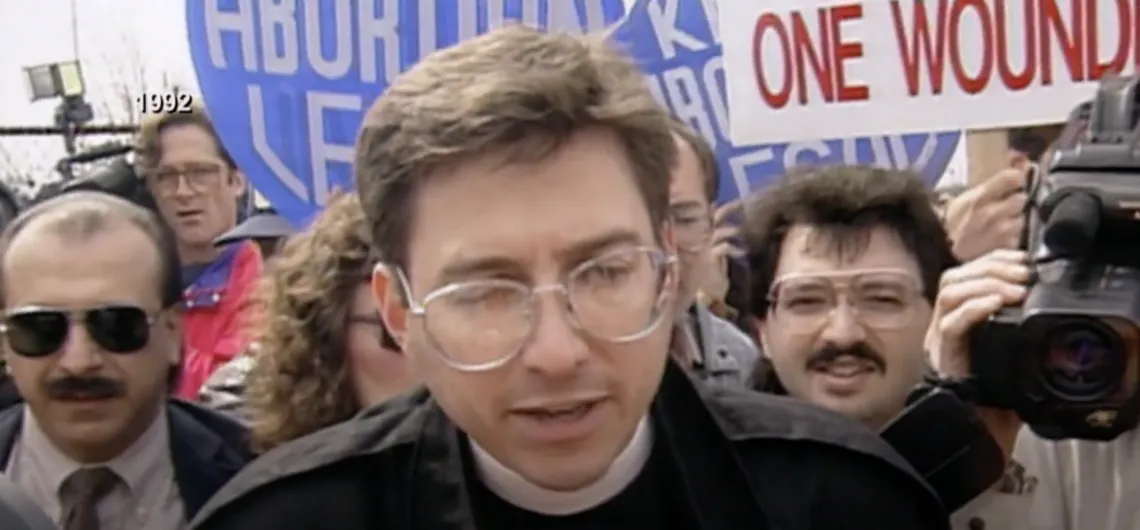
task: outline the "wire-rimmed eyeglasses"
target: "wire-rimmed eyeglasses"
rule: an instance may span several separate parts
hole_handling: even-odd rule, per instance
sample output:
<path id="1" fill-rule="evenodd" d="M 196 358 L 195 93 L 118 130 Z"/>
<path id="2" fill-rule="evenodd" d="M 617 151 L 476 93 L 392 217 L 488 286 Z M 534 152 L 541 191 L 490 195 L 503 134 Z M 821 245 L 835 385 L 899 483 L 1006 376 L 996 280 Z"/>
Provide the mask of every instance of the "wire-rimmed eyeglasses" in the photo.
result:
<path id="1" fill-rule="evenodd" d="M 559 296 L 566 317 L 574 328 L 594 338 L 619 343 L 636 341 L 650 334 L 663 320 L 669 309 L 675 257 L 651 248 L 633 247 L 606 252 L 575 267 L 559 283 L 535 286 L 508 279 L 479 279 L 448 284 L 432 291 L 417 302 L 411 295 L 410 286 L 403 271 L 396 271 L 409 304 L 409 314 L 420 319 L 427 338 L 443 361 L 456 370 L 467 372 L 487 371 L 503 366 L 518 355 L 530 339 L 541 316 L 538 296 L 549 291 Z"/>
<path id="2" fill-rule="evenodd" d="M 801 332 L 819 329 L 844 302 L 863 325 L 875 329 L 898 329 L 911 324 L 915 314 L 914 307 L 921 297 L 920 282 L 914 275 L 902 269 L 877 268 L 826 274 L 791 274 L 780 277 L 771 287 L 768 297 L 775 318 Z"/>

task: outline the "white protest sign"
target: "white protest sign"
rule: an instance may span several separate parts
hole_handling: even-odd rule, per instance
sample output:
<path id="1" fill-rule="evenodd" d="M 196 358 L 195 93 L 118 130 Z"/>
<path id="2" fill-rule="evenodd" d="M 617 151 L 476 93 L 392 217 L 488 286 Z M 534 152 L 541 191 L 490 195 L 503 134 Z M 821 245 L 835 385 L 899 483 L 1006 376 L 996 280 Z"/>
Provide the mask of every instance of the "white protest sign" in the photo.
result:
<path id="1" fill-rule="evenodd" d="M 1140 60 L 1140 0 L 720 0 L 719 25 L 722 40 L 732 140 L 738 143 L 793 141 L 824 137 L 1021 126 L 1062 120 L 1077 103 L 1092 98 L 1097 79 L 1112 72 L 1131 74 Z"/>

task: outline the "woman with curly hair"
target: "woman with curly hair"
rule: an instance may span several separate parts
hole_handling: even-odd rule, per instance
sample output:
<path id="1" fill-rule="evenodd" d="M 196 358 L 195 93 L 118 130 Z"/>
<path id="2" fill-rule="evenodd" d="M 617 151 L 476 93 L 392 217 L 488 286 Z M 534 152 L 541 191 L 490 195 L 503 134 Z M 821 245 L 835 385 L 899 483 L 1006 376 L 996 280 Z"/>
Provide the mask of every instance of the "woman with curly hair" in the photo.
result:
<path id="1" fill-rule="evenodd" d="M 257 451 L 263 451 L 349 418 L 359 411 L 396 395 L 415 385 L 404 359 L 382 325 L 368 283 L 376 259 L 369 246 L 363 213 L 356 194 L 346 194 L 332 200 L 309 228 L 287 240 L 270 263 L 254 298 L 263 312 L 252 334 L 256 345 L 251 355 L 242 361 L 249 373 L 242 379 L 241 366 L 235 366 L 236 376 L 230 375 L 231 382 L 244 379 L 244 414 L 249 422 Z M 213 395 L 213 406 L 222 406 Z M 217 373 L 219 380 L 228 375 Z"/>

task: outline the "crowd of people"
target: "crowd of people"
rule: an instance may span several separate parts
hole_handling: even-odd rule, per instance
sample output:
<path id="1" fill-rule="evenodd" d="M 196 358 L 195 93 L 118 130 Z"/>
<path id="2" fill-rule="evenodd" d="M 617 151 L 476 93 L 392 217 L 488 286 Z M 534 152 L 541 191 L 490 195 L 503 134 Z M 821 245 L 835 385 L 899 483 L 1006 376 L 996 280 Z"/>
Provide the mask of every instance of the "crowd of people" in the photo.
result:
<path id="1" fill-rule="evenodd" d="M 601 40 L 511 27 L 436 52 L 401 75 L 367 112 L 356 143 L 355 192 L 337 195 L 305 230 L 274 243 L 232 239 L 246 182 L 203 109 L 153 117 L 138 134 L 138 173 L 157 206 L 153 211 L 105 193 L 77 190 L 32 206 L 5 227 L 0 243 L 0 329 L 12 397 L 0 412 L 0 458 L 6 475 L 64 530 L 392 529 L 559 528 L 784 529 L 1136 530 L 1140 508 L 1121 497 L 1140 490 L 1130 477 L 1086 476 L 1068 446 L 1027 435 L 1015 413 L 966 404 L 964 421 L 982 432 L 981 452 L 997 455 L 998 469 L 954 467 L 968 493 L 943 489 L 947 472 L 907 458 L 914 451 L 882 436 L 933 383 L 970 377 L 968 330 L 999 309 L 1023 301 L 1030 272 L 1022 249 L 1029 157 L 1011 157 L 1010 167 L 977 185 L 937 198 L 914 173 L 868 166 L 800 168 L 739 203 L 715 204 L 720 182 L 715 154 L 703 138 L 653 100 L 636 65 Z M 1140 444 L 1129 433 L 1115 444 Z"/>

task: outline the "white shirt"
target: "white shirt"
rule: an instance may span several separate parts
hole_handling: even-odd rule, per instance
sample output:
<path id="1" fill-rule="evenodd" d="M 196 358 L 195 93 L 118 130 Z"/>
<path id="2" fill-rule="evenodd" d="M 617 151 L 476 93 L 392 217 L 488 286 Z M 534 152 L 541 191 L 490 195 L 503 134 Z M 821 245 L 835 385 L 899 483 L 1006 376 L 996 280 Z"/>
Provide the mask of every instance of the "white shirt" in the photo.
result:
<path id="1" fill-rule="evenodd" d="M 993 488 L 974 499 L 951 515 L 951 527 L 955 530 L 1028 530 L 1027 518 L 1032 500 L 1032 478 L 1026 476 L 1025 467 L 1015 460 L 1008 466 L 1002 480 Z"/>
<path id="2" fill-rule="evenodd" d="M 1033 493 L 1031 506 L 1028 512 L 1028 528 L 1032 530 L 1140 530 L 1140 435 L 1135 431 L 1125 433 L 1112 442 L 1098 442 L 1071 440 L 1053 442 L 1038 437 L 1025 427 L 1018 438 L 1014 453 L 1015 457 L 1024 463 L 1032 479 Z"/>
<path id="3" fill-rule="evenodd" d="M 124 452 L 110 461 L 102 464 L 118 474 L 123 481 L 97 505 L 102 530 L 183 530 L 187 525 L 184 515 L 184 507 L 176 484 L 169 442 L 169 427 L 164 408 L 149 428 Z M 59 490 L 64 480 L 83 465 L 69 458 L 56 448 L 43 432 L 31 411 L 25 406 L 22 429 L 13 448 L 6 474 L 30 496 L 58 525 L 61 518 Z"/>
<path id="4" fill-rule="evenodd" d="M 555 491 L 546 489 L 531 483 L 514 471 L 507 468 L 475 443 L 471 441 L 473 460 L 480 478 L 489 490 L 502 499 L 520 508 L 540 514 L 558 516 L 580 513 L 598 506 L 615 497 L 631 484 L 641 472 L 649 458 L 653 448 L 653 435 L 649 420 L 642 419 L 626 447 L 615 459 L 605 474 L 595 483 L 576 491 Z"/>

